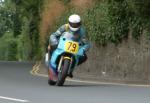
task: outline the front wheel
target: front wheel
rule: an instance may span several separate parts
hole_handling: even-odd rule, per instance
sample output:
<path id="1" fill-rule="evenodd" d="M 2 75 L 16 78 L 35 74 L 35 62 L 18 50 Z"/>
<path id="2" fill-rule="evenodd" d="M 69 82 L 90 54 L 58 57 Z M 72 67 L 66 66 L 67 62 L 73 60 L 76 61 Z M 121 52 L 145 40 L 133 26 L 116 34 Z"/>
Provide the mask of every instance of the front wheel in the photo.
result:
<path id="1" fill-rule="evenodd" d="M 68 70 L 70 66 L 70 60 L 68 59 L 64 59 L 61 66 L 61 70 L 58 74 L 58 79 L 56 85 L 59 86 L 63 86 L 63 85 L 68 74 Z"/>

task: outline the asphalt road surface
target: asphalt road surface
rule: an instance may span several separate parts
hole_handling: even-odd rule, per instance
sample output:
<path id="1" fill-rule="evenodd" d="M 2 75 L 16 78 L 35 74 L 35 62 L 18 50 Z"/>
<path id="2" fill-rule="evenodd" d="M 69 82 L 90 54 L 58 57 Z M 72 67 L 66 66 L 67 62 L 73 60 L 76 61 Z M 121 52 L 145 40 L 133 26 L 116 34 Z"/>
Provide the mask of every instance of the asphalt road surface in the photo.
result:
<path id="1" fill-rule="evenodd" d="M 150 103 L 150 87 L 138 87 L 122 86 L 108 85 L 100 84 L 102 85 L 80 83 L 70 82 L 66 82 L 64 87 L 49 86 L 47 83 L 47 78 L 31 75 L 30 72 L 33 66 L 33 63 L 21 62 L 0 62 L 0 103 Z"/>

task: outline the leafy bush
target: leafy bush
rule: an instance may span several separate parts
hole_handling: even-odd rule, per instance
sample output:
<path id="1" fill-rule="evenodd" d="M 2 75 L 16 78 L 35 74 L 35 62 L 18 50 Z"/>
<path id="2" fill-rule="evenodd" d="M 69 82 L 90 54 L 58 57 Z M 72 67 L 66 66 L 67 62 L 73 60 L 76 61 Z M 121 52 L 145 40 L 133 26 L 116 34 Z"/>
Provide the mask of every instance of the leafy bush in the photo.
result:
<path id="1" fill-rule="evenodd" d="M 16 39 L 13 38 L 13 33 L 11 32 L 6 32 L 2 38 L 0 38 L 0 45 L 1 43 L 0 48 L 0 60 L 7 60 L 12 61 L 17 60 L 17 43 Z"/>

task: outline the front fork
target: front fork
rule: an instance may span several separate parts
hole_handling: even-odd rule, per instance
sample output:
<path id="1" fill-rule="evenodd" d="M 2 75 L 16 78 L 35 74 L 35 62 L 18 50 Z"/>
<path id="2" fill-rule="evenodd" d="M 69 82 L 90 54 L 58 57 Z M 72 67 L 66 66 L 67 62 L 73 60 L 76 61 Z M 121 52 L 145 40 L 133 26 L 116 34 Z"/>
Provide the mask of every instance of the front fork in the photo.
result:
<path id="1" fill-rule="evenodd" d="M 69 70 L 68 68 L 68 73 L 66 74 L 70 74 L 73 70 L 74 69 L 70 67 L 72 67 L 73 60 L 71 56 L 71 58 L 66 56 L 61 56 L 61 57 L 58 67 L 58 72 L 62 72 L 61 67 L 62 64 L 64 59 L 69 59 L 70 61 Z"/>

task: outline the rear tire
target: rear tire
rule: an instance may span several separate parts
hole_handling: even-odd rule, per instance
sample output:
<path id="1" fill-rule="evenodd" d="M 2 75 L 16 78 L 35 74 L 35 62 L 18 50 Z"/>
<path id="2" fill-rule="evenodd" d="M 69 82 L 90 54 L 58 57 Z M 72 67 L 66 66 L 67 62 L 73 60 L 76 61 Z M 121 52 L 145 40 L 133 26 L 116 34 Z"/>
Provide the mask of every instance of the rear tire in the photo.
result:
<path id="1" fill-rule="evenodd" d="M 56 85 L 59 86 L 63 86 L 63 85 L 68 74 L 68 70 L 70 65 L 70 60 L 68 59 L 64 59 L 61 67 L 61 72 L 58 73 L 58 79 Z"/>
<path id="2" fill-rule="evenodd" d="M 49 79 L 48 82 L 49 85 L 56 85 L 56 82 Z"/>
<path id="3" fill-rule="evenodd" d="M 47 69 L 48 75 L 49 80 L 48 78 L 48 83 L 51 87 L 51 85 L 56 85 L 56 81 L 53 81 L 50 77 L 50 75 L 53 75 L 49 73 L 51 72 L 49 71 L 51 70 Z"/>

